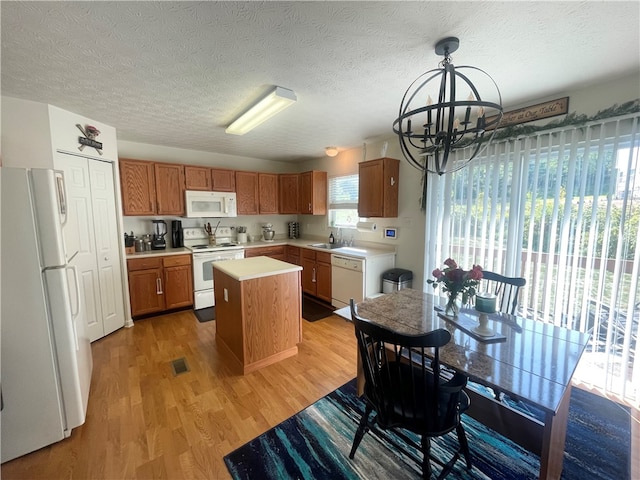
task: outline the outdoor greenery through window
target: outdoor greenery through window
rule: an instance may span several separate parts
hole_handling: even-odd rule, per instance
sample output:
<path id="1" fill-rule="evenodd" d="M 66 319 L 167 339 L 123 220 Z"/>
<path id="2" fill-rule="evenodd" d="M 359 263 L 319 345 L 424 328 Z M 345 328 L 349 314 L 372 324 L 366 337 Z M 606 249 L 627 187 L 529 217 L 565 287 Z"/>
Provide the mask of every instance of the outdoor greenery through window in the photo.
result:
<path id="1" fill-rule="evenodd" d="M 329 226 L 335 228 L 355 228 L 359 220 L 357 208 L 358 208 L 358 175 L 337 176 L 329 178 L 329 214 L 328 216 Z"/>
<path id="2" fill-rule="evenodd" d="M 640 250 L 638 246 L 640 238 L 640 139 L 638 115 L 629 115 L 578 127 L 564 127 L 522 138 L 500 141 L 490 145 L 482 158 L 475 159 L 464 169 L 441 178 L 428 178 L 427 236 L 441 240 L 427 249 L 424 270 L 429 272 L 445 258 L 453 257 L 465 268 L 477 263 L 487 270 L 525 278 L 527 282 L 519 303 L 520 315 L 593 334 L 583 360 L 589 363 L 590 378 L 584 380 L 630 399 L 640 398 L 640 356 L 637 352 L 640 315 Z"/>

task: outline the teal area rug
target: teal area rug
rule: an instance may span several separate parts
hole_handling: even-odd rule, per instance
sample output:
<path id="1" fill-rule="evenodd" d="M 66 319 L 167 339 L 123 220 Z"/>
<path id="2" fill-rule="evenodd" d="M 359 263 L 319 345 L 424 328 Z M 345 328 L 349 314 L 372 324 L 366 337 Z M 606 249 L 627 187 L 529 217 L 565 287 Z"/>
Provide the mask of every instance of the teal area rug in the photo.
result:
<path id="1" fill-rule="evenodd" d="M 372 431 L 366 434 L 353 460 L 348 458 L 355 431 L 364 409 L 363 401 L 356 396 L 355 379 L 343 386 L 297 414 L 226 456 L 224 460 L 234 479 L 415 479 L 421 476 L 421 454 L 400 436 L 380 430 Z M 630 478 L 630 415 L 628 410 L 593 394 L 574 388 L 572 392 L 562 479 L 602 479 L 621 480 Z M 463 420 L 474 462 L 473 471 L 466 471 L 463 461 L 458 460 L 448 479 L 490 479 L 509 480 L 538 478 L 539 458 L 465 415 Z M 432 441 L 432 464 L 435 476 L 439 474 L 443 466 L 458 446 L 455 434 L 450 434 Z M 409 439 L 418 440 L 417 436 L 405 431 Z"/>

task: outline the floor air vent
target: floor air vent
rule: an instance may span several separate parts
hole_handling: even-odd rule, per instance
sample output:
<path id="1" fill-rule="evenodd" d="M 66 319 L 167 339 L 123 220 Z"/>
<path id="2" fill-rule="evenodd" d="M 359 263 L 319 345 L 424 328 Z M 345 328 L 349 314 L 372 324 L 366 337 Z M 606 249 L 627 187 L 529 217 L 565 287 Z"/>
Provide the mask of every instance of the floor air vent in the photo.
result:
<path id="1" fill-rule="evenodd" d="M 178 358 L 180 359 L 173 360 L 171 363 L 173 374 L 175 376 L 188 372 L 190 370 L 187 363 L 185 358 Z"/>

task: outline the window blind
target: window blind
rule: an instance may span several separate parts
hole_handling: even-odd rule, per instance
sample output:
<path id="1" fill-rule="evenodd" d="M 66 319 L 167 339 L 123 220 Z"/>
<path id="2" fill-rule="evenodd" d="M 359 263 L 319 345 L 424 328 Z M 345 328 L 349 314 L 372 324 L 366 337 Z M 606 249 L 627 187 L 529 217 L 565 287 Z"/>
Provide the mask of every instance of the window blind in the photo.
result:
<path id="1" fill-rule="evenodd" d="M 511 276 L 522 276 L 528 281 L 519 302 L 519 314 L 556 325 L 591 333 L 592 340 L 581 362 L 586 374 L 582 380 L 631 401 L 640 402 L 640 361 L 637 354 L 640 313 L 640 228 L 640 160 L 639 114 L 634 114 L 578 126 L 562 127 L 528 136 L 491 143 L 482 157 L 473 160 L 466 168 L 444 176 L 428 175 L 425 272 L 430 272 L 451 256 L 465 269 L 477 263 L 485 269 Z"/>
<path id="2" fill-rule="evenodd" d="M 358 174 L 353 175 L 329 177 L 329 209 L 357 209 L 358 205 Z"/>

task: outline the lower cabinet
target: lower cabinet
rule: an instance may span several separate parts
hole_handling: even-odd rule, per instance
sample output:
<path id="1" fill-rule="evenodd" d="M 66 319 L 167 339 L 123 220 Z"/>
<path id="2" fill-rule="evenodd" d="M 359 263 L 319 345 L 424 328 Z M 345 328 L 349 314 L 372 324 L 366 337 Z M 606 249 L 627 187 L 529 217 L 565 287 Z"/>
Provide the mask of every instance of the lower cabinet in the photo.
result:
<path id="1" fill-rule="evenodd" d="M 331 302 L 332 297 L 331 286 L 331 254 L 324 252 L 318 252 L 314 250 L 305 248 L 300 248 L 300 261 L 303 268 L 302 275 L 302 288 L 303 292 L 317 297 L 327 302 Z"/>
<path id="2" fill-rule="evenodd" d="M 174 256 L 150 257 L 127 260 L 130 300 L 132 317 L 136 317 L 160 312 L 171 309 L 189 306 L 193 304 L 193 278 L 191 264 L 191 255 L 172 255 Z"/>
<path id="3" fill-rule="evenodd" d="M 301 266 L 300 255 L 300 247 L 288 245 L 285 248 L 285 260 L 286 262 Z"/>
<path id="4" fill-rule="evenodd" d="M 245 249 L 245 258 L 260 256 L 265 256 L 273 258 L 278 260 L 285 261 L 285 245 L 281 245 L 277 246 L 271 246 L 257 247 L 249 248 Z"/>

